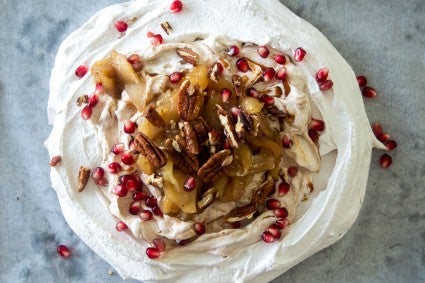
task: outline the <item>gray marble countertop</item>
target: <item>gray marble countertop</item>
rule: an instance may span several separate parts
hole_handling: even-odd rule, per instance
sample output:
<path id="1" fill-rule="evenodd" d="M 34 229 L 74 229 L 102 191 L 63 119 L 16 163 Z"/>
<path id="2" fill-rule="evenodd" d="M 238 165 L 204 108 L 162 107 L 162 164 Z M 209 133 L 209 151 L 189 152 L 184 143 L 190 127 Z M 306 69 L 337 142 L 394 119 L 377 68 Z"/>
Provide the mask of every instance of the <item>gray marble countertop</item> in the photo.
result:
<path id="1" fill-rule="evenodd" d="M 352 228 L 339 242 L 307 259 L 272 282 L 425 282 L 425 92 L 425 4 L 424 0 L 352 1 L 322 0 L 282 0 L 281 2 L 321 30 L 354 68 L 356 73 L 366 75 L 371 85 L 378 90 L 378 98 L 365 101 L 367 113 L 371 121 L 381 121 L 385 128 L 398 142 L 399 146 L 392 154 L 395 163 L 385 171 L 377 163 L 381 152 L 375 151 L 373 155 L 366 197 L 358 219 Z M 110 0 L 88 1 L 64 1 L 54 0 L 14 1 L 0 0 L 0 240 L 0 282 L 122 282 L 117 273 L 107 274 L 112 268 L 92 251 L 73 233 L 64 220 L 55 193 L 50 185 L 48 155 L 43 143 L 52 128 L 47 123 L 46 107 L 49 91 L 48 86 L 50 73 L 59 44 L 72 31 L 79 27 L 96 11 L 117 1 Z M 66 261 L 56 255 L 56 246 L 59 242 L 72 246 L 73 256 Z"/>

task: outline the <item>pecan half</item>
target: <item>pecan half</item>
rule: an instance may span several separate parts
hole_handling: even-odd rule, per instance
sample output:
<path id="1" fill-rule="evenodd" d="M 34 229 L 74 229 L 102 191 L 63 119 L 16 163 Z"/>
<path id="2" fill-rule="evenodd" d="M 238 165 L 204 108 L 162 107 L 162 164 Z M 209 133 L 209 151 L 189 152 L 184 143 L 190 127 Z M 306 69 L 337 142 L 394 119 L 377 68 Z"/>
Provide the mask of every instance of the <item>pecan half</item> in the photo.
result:
<path id="1" fill-rule="evenodd" d="M 216 198 L 218 193 L 216 188 L 210 188 L 202 194 L 202 196 L 201 200 L 199 200 L 197 204 L 200 209 L 202 209 L 210 205 L 214 200 Z"/>
<path id="2" fill-rule="evenodd" d="M 77 106 L 79 106 L 79 107 L 83 105 L 83 104 L 87 104 L 88 102 L 88 95 L 83 95 L 79 97 L 78 97 L 76 101 Z"/>
<path id="3" fill-rule="evenodd" d="M 166 126 L 166 123 L 153 106 L 150 106 L 147 110 L 145 114 L 145 118 L 153 125 L 156 127 L 162 128 Z"/>
<path id="4" fill-rule="evenodd" d="M 255 190 L 253 196 L 250 203 L 254 203 L 257 207 L 264 203 L 268 196 L 273 192 L 274 188 L 274 179 L 269 175 L 267 175 L 267 177 L 265 181 Z"/>
<path id="5" fill-rule="evenodd" d="M 193 129 L 195 132 L 199 142 L 203 143 L 202 142 L 207 139 L 209 130 L 209 127 L 207 123 L 202 117 L 203 116 L 198 116 L 192 123 Z"/>
<path id="6" fill-rule="evenodd" d="M 244 96 L 245 92 L 245 89 L 244 84 L 242 78 L 238 75 L 235 74 L 231 77 L 234 90 L 237 96 L 240 97 Z"/>
<path id="7" fill-rule="evenodd" d="M 186 143 L 185 151 L 189 154 L 190 154 L 194 155 L 199 154 L 199 147 L 196 135 L 192 127 L 188 122 L 184 122 L 183 127 L 183 131 Z"/>
<path id="8" fill-rule="evenodd" d="M 196 155 L 190 155 L 186 152 L 183 150 L 179 153 L 173 146 L 173 140 L 169 139 L 166 141 L 166 145 L 165 149 L 175 166 L 176 166 L 183 172 L 187 174 L 193 174 L 197 172 L 199 168 L 199 161 Z"/>
<path id="9" fill-rule="evenodd" d="M 176 51 L 179 57 L 180 57 L 186 62 L 191 64 L 195 66 L 199 64 L 199 54 L 188 48 L 177 48 Z"/>
<path id="10" fill-rule="evenodd" d="M 228 222 L 235 222 L 243 220 L 247 218 L 252 218 L 252 217 L 255 213 L 257 210 L 257 206 L 256 208 L 255 204 L 250 203 L 244 206 L 235 208 L 227 215 L 226 220 Z"/>
<path id="11" fill-rule="evenodd" d="M 161 24 L 161 28 L 165 31 L 168 36 L 172 30 L 172 28 L 170 24 L 166 21 L 162 23 Z"/>
<path id="12" fill-rule="evenodd" d="M 190 80 L 185 80 L 182 84 L 179 90 L 178 95 L 178 111 L 180 118 L 186 121 L 191 121 L 198 117 L 203 103 L 203 96 L 198 89 L 200 88 L 192 90 L 190 86 Z"/>
<path id="13" fill-rule="evenodd" d="M 167 159 L 164 153 L 159 147 L 155 145 L 153 141 L 148 138 L 147 136 L 140 132 L 135 135 L 134 141 L 134 145 L 137 151 L 141 154 L 146 157 L 155 168 L 159 168 L 165 166 L 167 162 Z"/>
<path id="14" fill-rule="evenodd" d="M 215 179 L 218 175 L 218 172 L 222 170 L 223 168 L 231 163 L 233 159 L 233 157 L 230 150 L 225 149 L 218 152 L 213 155 L 208 159 L 206 163 L 201 166 L 203 167 L 199 168 L 199 169 L 197 173 L 201 180 L 205 182 L 206 183 L 210 182 Z"/>
<path id="15" fill-rule="evenodd" d="M 90 169 L 87 168 L 83 166 L 80 166 L 78 177 L 78 191 L 81 192 L 84 190 L 88 182 L 90 174 Z"/>
<path id="16" fill-rule="evenodd" d="M 229 116 L 221 107 L 217 105 L 218 109 L 217 114 L 218 112 L 220 122 L 224 128 L 225 135 L 230 139 L 231 145 L 231 146 L 235 148 L 239 147 L 237 137 L 235 132 L 235 128 Z"/>

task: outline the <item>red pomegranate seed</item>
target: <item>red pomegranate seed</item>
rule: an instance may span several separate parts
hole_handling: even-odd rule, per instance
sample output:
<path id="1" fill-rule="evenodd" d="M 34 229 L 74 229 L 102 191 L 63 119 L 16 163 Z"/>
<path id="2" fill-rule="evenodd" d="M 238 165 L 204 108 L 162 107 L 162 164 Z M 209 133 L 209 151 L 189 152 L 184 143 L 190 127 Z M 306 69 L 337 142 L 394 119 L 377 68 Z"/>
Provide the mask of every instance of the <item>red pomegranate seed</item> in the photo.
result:
<path id="1" fill-rule="evenodd" d="M 387 150 L 391 151 L 397 147 L 397 145 L 396 141 L 392 140 L 387 140 L 389 141 L 385 142 L 385 147 L 386 145 Z"/>
<path id="2" fill-rule="evenodd" d="M 322 67 L 324 68 L 319 69 L 316 74 L 316 81 L 318 82 L 322 82 L 326 81 L 329 73 L 329 69 L 326 67 Z"/>
<path id="3" fill-rule="evenodd" d="M 166 250 L 166 244 L 164 240 L 160 238 L 157 238 L 153 240 L 153 244 L 155 248 L 156 248 L 161 252 L 162 252 Z"/>
<path id="4" fill-rule="evenodd" d="M 170 11 L 173 13 L 177 13 L 181 11 L 183 7 L 183 3 L 181 1 L 177 0 L 178 1 L 173 1 L 170 6 Z"/>
<path id="5" fill-rule="evenodd" d="M 266 230 L 268 232 L 276 239 L 280 239 L 281 237 L 281 233 L 280 228 L 275 224 L 273 224 L 269 226 Z"/>
<path id="6" fill-rule="evenodd" d="M 276 74 L 276 78 L 280 80 L 285 80 L 287 77 L 287 69 L 285 67 L 281 67 L 277 70 Z"/>
<path id="7" fill-rule="evenodd" d="M 267 105 L 270 106 L 274 104 L 274 98 L 272 96 L 266 95 L 262 95 L 261 97 L 261 101 Z"/>
<path id="8" fill-rule="evenodd" d="M 146 35 L 148 38 L 151 38 L 155 36 L 155 34 L 153 32 L 149 31 L 148 31 Z"/>
<path id="9" fill-rule="evenodd" d="M 57 253 L 61 256 L 65 258 L 67 258 L 71 255 L 71 251 L 67 246 L 63 245 L 58 245 L 57 248 Z"/>
<path id="10" fill-rule="evenodd" d="M 318 83 L 320 90 L 325 91 L 326 91 L 332 88 L 333 86 L 333 81 L 331 80 L 326 80 L 322 82 L 320 82 Z"/>
<path id="11" fill-rule="evenodd" d="M 92 107 L 92 108 L 96 106 L 98 103 L 99 99 L 97 95 L 93 93 L 94 94 L 91 94 L 88 98 L 88 106 Z"/>
<path id="12" fill-rule="evenodd" d="M 279 200 L 275 199 L 269 199 L 266 201 L 266 205 L 267 209 L 272 210 L 279 208 L 281 206 L 281 202 Z"/>
<path id="13" fill-rule="evenodd" d="M 366 86 L 366 87 L 363 88 L 362 92 L 363 96 L 369 98 L 373 98 L 377 96 L 377 93 L 375 89 L 371 87 Z"/>
<path id="14" fill-rule="evenodd" d="M 137 125 L 137 124 L 129 119 L 127 119 L 124 121 L 124 125 L 123 128 L 125 133 L 129 134 L 133 134 L 135 132 Z"/>
<path id="15" fill-rule="evenodd" d="M 95 184 L 99 186 L 106 187 L 108 185 L 108 181 L 104 178 L 103 178 L 99 180 L 95 180 Z"/>
<path id="16" fill-rule="evenodd" d="M 128 151 L 124 151 L 122 155 L 121 154 L 121 159 L 122 163 L 127 164 L 125 165 L 130 165 L 134 163 L 134 158 L 132 152 Z"/>
<path id="17" fill-rule="evenodd" d="M 148 247 L 146 250 L 146 252 L 147 256 L 151 259 L 155 259 L 159 257 L 161 253 L 159 249 L 155 247 Z"/>
<path id="18" fill-rule="evenodd" d="M 152 195 L 150 195 L 146 198 L 145 202 L 147 206 L 152 208 L 158 206 L 156 197 Z"/>
<path id="19" fill-rule="evenodd" d="M 88 72 L 88 68 L 87 64 L 83 64 L 79 66 L 78 66 L 75 71 L 75 75 L 80 78 L 81 78 Z"/>
<path id="20" fill-rule="evenodd" d="M 141 191 L 138 191 L 134 193 L 132 197 L 134 201 L 146 200 L 145 199 L 147 198 L 147 194 L 145 192 Z"/>
<path id="21" fill-rule="evenodd" d="M 310 122 L 310 124 L 309 128 L 312 129 L 313 129 L 317 131 L 324 131 L 325 127 L 325 125 L 324 121 L 317 119 L 312 118 Z"/>
<path id="22" fill-rule="evenodd" d="M 134 201 L 130 204 L 129 209 L 129 213 L 133 215 L 136 215 L 140 213 L 142 206 L 141 207 L 141 202 L 139 201 Z"/>
<path id="23" fill-rule="evenodd" d="M 151 39 L 151 44 L 155 46 L 158 45 L 162 44 L 163 43 L 163 39 L 161 35 L 159 34 L 155 34 Z"/>
<path id="24" fill-rule="evenodd" d="M 238 117 L 240 112 L 240 108 L 239 108 L 235 106 L 233 107 L 232 107 L 230 111 L 233 117 L 236 118 Z"/>
<path id="25" fill-rule="evenodd" d="M 113 190 L 114 194 L 115 194 L 119 197 L 125 197 L 127 195 L 128 189 L 125 187 L 121 185 L 117 185 Z"/>
<path id="26" fill-rule="evenodd" d="M 273 211 L 276 217 L 281 218 L 286 218 L 288 216 L 288 212 L 286 208 L 282 207 L 278 208 Z"/>
<path id="27" fill-rule="evenodd" d="M 279 229 L 283 229 L 289 224 L 289 220 L 285 219 L 280 219 L 276 220 L 275 224 Z"/>
<path id="28" fill-rule="evenodd" d="M 113 162 L 108 165 L 108 170 L 110 174 L 118 174 L 121 170 L 121 166 L 120 164 L 116 162 Z"/>
<path id="29" fill-rule="evenodd" d="M 103 84 L 101 83 L 96 83 L 95 90 L 94 94 L 98 95 L 103 93 L 104 91 Z"/>
<path id="30" fill-rule="evenodd" d="M 184 190 L 188 192 L 189 192 L 193 191 L 196 187 L 197 186 L 196 179 L 192 176 L 190 176 L 185 180 L 184 185 Z"/>
<path id="31" fill-rule="evenodd" d="M 239 58 L 236 62 L 237 69 L 242 72 L 246 72 L 250 69 L 249 68 L 248 62 L 246 58 L 242 57 L 243 58 Z"/>
<path id="32" fill-rule="evenodd" d="M 226 103 L 228 102 L 231 95 L 231 91 L 229 89 L 225 88 L 223 90 L 222 88 L 221 94 L 222 100 L 225 104 Z"/>
<path id="33" fill-rule="evenodd" d="M 282 64 L 282 65 L 286 63 L 286 57 L 284 55 L 280 54 L 276 54 L 273 56 L 273 60 L 274 59 L 276 63 L 281 64 Z"/>
<path id="34" fill-rule="evenodd" d="M 239 221 L 234 222 L 230 223 L 232 228 L 236 229 L 241 227 L 241 222 Z"/>
<path id="35" fill-rule="evenodd" d="M 236 56 L 238 55 L 240 51 L 239 47 L 235 45 L 231 45 L 229 48 L 229 50 L 227 54 L 230 56 Z"/>
<path id="36" fill-rule="evenodd" d="M 151 211 L 149 210 L 142 210 L 139 215 L 139 217 L 140 217 L 142 221 L 149 221 L 153 219 L 153 215 Z"/>
<path id="37" fill-rule="evenodd" d="M 161 217 L 163 217 L 163 214 L 160 208 L 161 207 L 156 206 L 152 208 L 152 211 L 154 215 Z"/>
<path id="38" fill-rule="evenodd" d="M 126 31 L 128 27 L 128 25 L 125 21 L 121 20 L 117 20 L 115 23 L 115 27 L 118 32 L 122 32 L 121 33 Z"/>
<path id="39" fill-rule="evenodd" d="M 197 222 L 195 222 L 194 225 L 194 229 L 197 234 L 197 235 L 201 235 L 205 233 L 206 229 L 205 225 L 201 223 Z"/>
<path id="40" fill-rule="evenodd" d="M 267 231 L 265 231 L 261 234 L 263 235 L 261 236 L 264 242 L 269 243 L 271 243 L 275 241 L 275 239 L 271 233 Z"/>
<path id="41" fill-rule="evenodd" d="M 256 89 L 252 87 L 247 90 L 247 95 L 251 97 L 258 98 L 260 97 L 260 95 Z"/>
<path id="42" fill-rule="evenodd" d="M 118 143 L 116 144 L 112 147 L 111 152 L 116 155 L 118 155 L 122 153 L 124 151 L 125 147 L 124 143 Z"/>
<path id="43" fill-rule="evenodd" d="M 120 177 L 119 182 L 120 180 L 120 184 L 124 185 L 128 190 L 132 192 L 135 191 L 140 191 L 142 188 L 142 183 L 139 177 L 135 175 L 125 175 Z M 124 177 L 123 180 L 121 178 Z"/>
<path id="44" fill-rule="evenodd" d="M 287 171 L 288 175 L 291 177 L 295 177 L 297 175 L 298 171 L 298 167 L 294 166 L 290 166 Z"/>
<path id="45" fill-rule="evenodd" d="M 128 227 L 124 222 L 120 221 L 116 223 L 116 227 L 115 227 L 117 231 L 122 232 L 120 231 L 124 231 L 128 229 Z"/>
<path id="46" fill-rule="evenodd" d="M 263 80 L 266 82 L 272 81 L 274 78 L 276 74 L 275 70 L 272 68 L 267 68 L 263 73 Z"/>
<path id="47" fill-rule="evenodd" d="M 377 136 L 378 140 L 379 140 L 384 143 L 390 140 L 390 134 L 386 133 L 383 133 Z"/>
<path id="48" fill-rule="evenodd" d="M 94 180 L 101 180 L 104 176 L 105 171 L 104 170 L 102 167 L 96 167 L 92 172 L 92 176 Z"/>
<path id="49" fill-rule="evenodd" d="M 364 76 L 361 75 L 356 77 L 359 87 L 365 87 L 367 83 L 367 78 Z"/>
<path id="50" fill-rule="evenodd" d="M 278 196 L 282 196 L 286 195 L 289 192 L 290 186 L 285 180 L 281 180 L 283 181 L 279 184 L 278 189 Z"/>
<path id="51" fill-rule="evenodd" d="M 295 61 L 299 62 L 303 60 L 307 52 L 301 47 L 299 47 L 295 50 L 294 57 Z"/>
<path id="52" fill-rule="evenodd" d="M 319 134 L 316 130 L 312 129 L 309 129 L 308 134 L 311 139 L 314 143 L 317 143 L 319 139 Z"/>
<path id="53" fill-rule="evenodd" d="M 54 167 L 58 165 L 61 161 L 61 156 L 53 156 L 50 161 L 50 166 Z"/>
<path id="54" fill-rule="evenodd" d="M 91 107 L 87 105 L 87 106 L 84 107 L 81 112 L 81 116 L 84 120 L 88 120 L 91 116 L 92 112 L 92 107 Z"/>
<path id="55" fill-rule="evenodd" d="M 175 72 L 171 74 L 170 73 L 169 80 L 171 83 L 175 83 L 179 82 L 182 78 L 182 73 L 178 72 Z"/>
<path id="56" fill-rule="evenodd" d="M 380 159 L 380 164 L 382 168 L 388 168 L 392 163 L 392 157 L 386 153 L 382 155 Z"/>
<path id="57" fill-rule="evenodd" d="M 382 134 L 383 133 L 383 129 L 381 124 L 377 122 L 375 122 L 374 124 L 373 122 L 372 128 L 373 132 L 376 137 Z"/>
<path id="58" fill-rule="evenodd" d="M 282 146 L 285 148 L 291 148 L 293 144 L 292 140 L 286 135 L 285 134 L 282 138 Z"/>
<path id="59" fill-rule="evenodd" d="M 269 54 L 270 53 L 268 48 L 265 46 L 262 46 L 258 47 L 257 51 L 259 55 L 263 58 L 266 58 Z"/>
<path id="60" fill-rule="evenodd" d="M 130 64 L 134 64 L 139 62 L 140 60 L 140 56 L 137 54 L 131 54 L 127 59 L 127 60 Z"/>

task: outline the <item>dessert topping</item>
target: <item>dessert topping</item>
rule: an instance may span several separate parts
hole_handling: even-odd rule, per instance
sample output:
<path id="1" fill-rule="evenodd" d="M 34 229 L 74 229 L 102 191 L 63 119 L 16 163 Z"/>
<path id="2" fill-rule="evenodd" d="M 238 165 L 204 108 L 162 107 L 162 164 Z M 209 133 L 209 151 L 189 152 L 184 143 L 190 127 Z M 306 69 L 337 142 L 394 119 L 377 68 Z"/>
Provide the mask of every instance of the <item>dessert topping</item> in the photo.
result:
<path id="1" fill-rule="evenodd" d="M 81 192 L 84 190 L 88 182 L 90 174 L 90 169 L 87 168 L 83 166 L 80 166 L 78 177 L 78 191 Z"/>

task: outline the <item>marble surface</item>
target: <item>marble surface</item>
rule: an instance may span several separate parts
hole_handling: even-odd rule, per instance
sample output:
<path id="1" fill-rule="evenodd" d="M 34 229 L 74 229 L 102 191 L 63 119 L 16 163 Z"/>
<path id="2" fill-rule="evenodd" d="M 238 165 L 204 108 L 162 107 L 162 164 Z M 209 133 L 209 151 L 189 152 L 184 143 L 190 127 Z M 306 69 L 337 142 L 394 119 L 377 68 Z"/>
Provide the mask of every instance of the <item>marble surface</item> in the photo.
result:
<path id="1" fill-rule="evenodd" d="M 328 0 L 281 0 L 285 5 L 320 29 L 336 47 L 353 67 L 356 73 L 367 75 L 370 84 L 378 90 L 378 98 L 364 100 L 370 121 L 382 121 L 383 127 L 398 141 L 399 147 L 392 153 L 394 164 L 386 171 L 379 167 L 378 160 L 382 152 L 374 151 L 366 197 L 357 221 L 342 240 L 306 260 L 272 282 L 425 282 L 425 104 L 423 99 L 425 87 L 425 2 L 421 0 L 379 0 L 375 1 L 361 0 L 346 1 Z M 122 282 L 120 278 L 109 265 L 95 254 L 73 233 L 64 220 L 55 194 L 50 185 L 48 155 L 43 143 L 52 128 L 47 123 L 46 108 L 49 90 L 48 85 L 50 73 L 59 44 L 69 33 L 84 23 L 94 12 L 117 1 L 108 0 L 88 1 L 64 1 L 54 0 L 14 1 L 0 0 L 0 235 L 0 282 Z M 66 260 L 57 256 L 56 247 L 60 242 L 72 247 L 73 256 Z"/>

